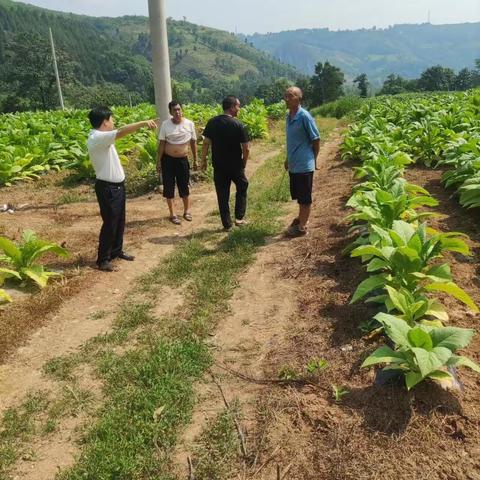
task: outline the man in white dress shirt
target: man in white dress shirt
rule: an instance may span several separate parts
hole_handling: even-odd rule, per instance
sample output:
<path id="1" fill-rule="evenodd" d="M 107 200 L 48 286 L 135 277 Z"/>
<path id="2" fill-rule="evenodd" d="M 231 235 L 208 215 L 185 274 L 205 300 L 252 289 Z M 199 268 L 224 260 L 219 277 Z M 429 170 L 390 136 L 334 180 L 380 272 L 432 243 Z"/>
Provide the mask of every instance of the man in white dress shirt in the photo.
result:
<path id="1" fill-rule="evenodd" d="M 110 272 L 114 270 L 111 260 L 117 258 L 130 261 L 135 259 L 123 251 L 123 237 L 125 225 L 125 205 L 126 201 L 124 184 L 125 174 L 115 147 L 115 141 L 144 127 L 157 128 L 155 120 L 148 120 L 130 124 L 115 130 L 112 111 L 106 107 L 99 107 L 90 111 L 88 117 L 93 128 L 89 133 L 87 145 L 91 161 L 96 175 L 95 190 L 103 223 L 100 231 L 97 264 L 100 270 Z"/>
<path id="2" fill-rule="evenodd" d="M 197 138 L 194 123 L 183 117 L 182 105 L 176 101 L 171 101 L 168 106 L 172 117 L 162 123 L 159 134 L 159 141 L 157 153 L 157 172 L 162 175 L 163 187 L 163 195 L 166 199 L 169 211 L 169 217 L 171 222 L 177 225 L 181 223 L 175 212 L 174 202 L 175 184 L 178 189 L 179 195 L 182 199 L 184 209 L 183 218 L 188 221 L 192 221 L 192 217 L 190 212 L 189 189 L 190 167 L 188 159 L 188 151 L 190 146 L 193 159 L 193 168 L 197 170 L 197 147 L 196 142 Z"/>

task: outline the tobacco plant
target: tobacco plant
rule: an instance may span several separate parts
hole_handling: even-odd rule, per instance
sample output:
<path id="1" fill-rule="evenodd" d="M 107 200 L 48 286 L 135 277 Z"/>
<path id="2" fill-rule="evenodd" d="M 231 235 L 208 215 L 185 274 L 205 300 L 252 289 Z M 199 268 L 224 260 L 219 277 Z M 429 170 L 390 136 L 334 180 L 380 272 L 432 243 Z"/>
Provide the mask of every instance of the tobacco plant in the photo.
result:
<path id="1" fill-rule="evenodd" d="M 363 362 L 362 367 L 366 367 L 378 364 L 386 364 L 385 370 L 393 370 L 405 375 L 405 387 L 409 390 L 426 378 L 444 382 L 452 382 L 453 378 L 450 369 L 454 367 L 466 366 L 480 374 L 480 367 L 467 357 L 456 355 L 456 352 L 469 344 L 474 334 L 474 330 L 454 327 L 432 327 L 425 325 L 410 326 L 404 320 L 385 313 L 380 313 L 374 318 L 382 324 L 387 335 L 396 347 L 382 346 L 375 351 Z"/>
<path id="2" fill-rule="evenodd" d="M 0 269 L 0 278 L 2 281 L 8 277 L 19 280 L 23 282 L 32 281 L 42 288 L 46 286 L 49 278 L 62 275 L 60 273 L 47 270 L 45 267 L 37 262 L 40 257 L 47 253 L 52 253 L 58 256 L 67 257 L 68 253 L 65 249 L 58 245 L 37 238 L 33 231 L 27 230 L 23 233 L 21 243 L 17 244 L 4 237 L 0 237 L 0 250 L 4 252 L 0 257 L 0 261 L 8 266 L 10 269 Z"/>

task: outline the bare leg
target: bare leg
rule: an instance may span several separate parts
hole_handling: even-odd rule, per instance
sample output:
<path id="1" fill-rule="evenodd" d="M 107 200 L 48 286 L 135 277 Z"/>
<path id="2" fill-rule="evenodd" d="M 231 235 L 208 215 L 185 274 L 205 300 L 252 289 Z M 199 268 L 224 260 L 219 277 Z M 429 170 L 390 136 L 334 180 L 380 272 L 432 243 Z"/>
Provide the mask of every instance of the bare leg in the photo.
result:
<path id="1" fill-rule="evenodd" d="M 309 204 L 300 204 L 299 207 L 299 229 L 304 230 L 305 230 L 310 214 L 311 210 L 311 205 Z"/>
<path id="2" fill-rule="evenodd" d="M 169 210 L 170 218 L 174 217 L 175 216 L 174 211 L 174 199 L 172 198 L 167 198 L 167 203 Z"/>
<path id="3" fill-rule="evenodd" d="M 189 213 L 190 205 L 190 201 L 189 196 L 184 196 L 186 197 L 182 197 L 183 204 L 184 208 L 184 214 L 185 214 Z"/>

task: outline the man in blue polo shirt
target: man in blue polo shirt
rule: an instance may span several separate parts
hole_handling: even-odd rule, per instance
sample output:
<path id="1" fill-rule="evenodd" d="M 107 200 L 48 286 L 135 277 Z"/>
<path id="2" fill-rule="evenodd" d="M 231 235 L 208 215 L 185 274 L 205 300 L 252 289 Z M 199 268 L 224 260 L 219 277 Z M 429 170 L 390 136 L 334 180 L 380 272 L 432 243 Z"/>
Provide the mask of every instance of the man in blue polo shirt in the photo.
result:
<path id="1" fill-rule="evenodd" d="M 295 237 L 307 235 L 307 225 L 310 214 L 312 201 L 313 171 L 318 168 L 317 162 L 320 146 L 320 134 L 313 118 L 308 111 L 301 107 L 303 93 L 299 87 L 291 87 L 286 90 L 284 98 L 289 111 L 286 118 L 287 158 L 285 162 L 285 169 L 289 171 L 291 196 L 293 200 L 297 200 L 299 205 L 299 213 L 285 233 L 289 236 Z"/>

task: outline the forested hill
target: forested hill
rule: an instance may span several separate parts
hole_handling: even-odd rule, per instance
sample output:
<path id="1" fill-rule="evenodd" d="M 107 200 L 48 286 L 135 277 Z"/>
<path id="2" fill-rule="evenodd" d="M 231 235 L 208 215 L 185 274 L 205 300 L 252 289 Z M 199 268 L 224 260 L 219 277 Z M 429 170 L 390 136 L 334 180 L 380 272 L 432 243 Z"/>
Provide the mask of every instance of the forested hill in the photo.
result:
<path id="1" fill-rule="evenodd" d="M 480 23 L 466 23 L 464 24 L 438 25 L 427 24 L 415 25 L 398 25 L 385 29 L 369 29 L 338 31 L 331 31 L 327 29 L 306 29 L 265 34 L 255 34 L 246 38 L 258 48 L 270 53 L 280 60 L 296 66 L 300 71 L 311 75 L 317 62 L 327 61 L 339 67 L 351 78 L 361 73 L 367 73 L 370 79 L 379 83 L 392 72 L 408 78 L 417 78 L 425 68 L 438 64 L 458 70 L 464 67 L 473 67 L 475 59 L 480 57 Z"/>
<path id="2" fill-rule="evenodd" d="M 148 21 L 146 17 L 132 16 L 113 18 L 103 18 L 61 13 L 8 0 L 0 0 L 0 77 L 7 67 L 14 68 L 15 61 L 22 63 L 21 52 L 29 51 L 18 43 L 31 41 L 38 47 L 37 37 L 48 41 L 48 27 L 52 28 L 56 45 L 61 57 L 60 67 L 69 71 L 63 75 L 74 78 L 77 83 L 90 86 L 105 82 L 137 94 L 144 99 L 152 93 L 151 68 L 151 49 L 149 37 Z M 172 76 L 180 85 L 181 92 L 192 100 L 205 101 L 218 100 L 225 92 L 241 92 L 248 96 L 258 85 L 279 77 L 295 78 L 297 74 L 292 67 L 282 64 L 267 54 L 257 50 L 234 35 L 227 32 L 196 25 L 185 21 L 168 20 L 168 27 Z M 12 74 L 4 83 L 7 89 L 11 86 Z"/>

